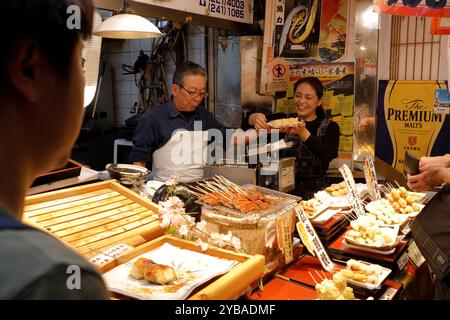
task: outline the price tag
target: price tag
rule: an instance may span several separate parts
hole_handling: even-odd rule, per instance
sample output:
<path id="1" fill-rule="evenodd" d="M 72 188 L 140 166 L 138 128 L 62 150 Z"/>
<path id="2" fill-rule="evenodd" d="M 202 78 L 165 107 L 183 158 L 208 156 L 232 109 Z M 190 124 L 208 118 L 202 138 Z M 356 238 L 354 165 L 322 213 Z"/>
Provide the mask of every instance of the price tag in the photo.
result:
<path id="1" fill-rule="evenodd" d="M 364 172 L 365 178 L 369 193 L 372 198 L 376 200 L 380 200 L 381 199 L 381 195 L 379 189 L 375 168 L 373 160 L 371 156 L 365 158 L 364 165 Z"/>
<path id="2" fill-rule="evenodd" d="M 402 255 L 397 262 L 397 264 L 399 268 L 399 270 L 403 270 L 406 266 L 409 259 L 408 252 L 409 251 L 405 251 Z"/>
<path id="3" fill-rule="evenodd" d="M 395 296 L 398 291 L 399 290 L 391 287 L 388 287 L 385 291 L 379 298 L 379 300 L 392 300 Z"/>
<path id="4" fill-rule="evenodd" d="M 110 262 L 124 254 L 129 251 L 133 249 L 134 248 L 130 246 L 125 244 L 119 244 L 115 246 L 110 248 L 99 254 L 89 260 L 92 263 L 97 265 L 98 266 L 102 266 L 109 262 Z"/>
<path id="5" fill-rule="evenodd" d="M 401 228 L 400 232 L 404 235 L 405 235 L 409 234 L 410 230 L 410 222 L 408 222 Z"/>
<path id="6" fill-rule="evenodd" d="M 277 219 L 277 226 L 278 244 L 282 246 L 280 249 L 284 252 L 285 260 L 286 264 L 290 263 L 293 259 L 293 243 L 291 231 L 292 229 L 292 220 L 290 215 L 283 215 Z"/>
<path id="7" fill-rule="evenodd" d="M 418 269 L 425 261 L 425 259 L 418 248 L 415 242 L 413 241 L 412 241 L 409 246 L 407 250 L 408 251 L 408 255 L 411 260 Z"/>
<path id="8" fill-rule="evenodd" d="M 358 195 L 356 189 L 356 185 L 352 174 L 350 170 L 346 164 L 343 164 L 339 169 L 343 177 L 348 190 L 348 196 L 353 209 L 356 212 L 357 216 L 362 216 L 366 215 L 366 213 L 363 205 L 361 200 Z"/>
<path id="9" fill-rule="evenodd" d="M 326 271 L 331 272 L 334 268 L 334 263 L 332 262 L 318 236 L 308 217 L 304 212 L 300 204 L 295 207 L 296 213 L 298 217 L 299 221 L 297 224 L 297 230 L 298 230 L 303 243 L 307 247 L 309 251 L 317 257 L 320 261 L 322 266 Z"/>

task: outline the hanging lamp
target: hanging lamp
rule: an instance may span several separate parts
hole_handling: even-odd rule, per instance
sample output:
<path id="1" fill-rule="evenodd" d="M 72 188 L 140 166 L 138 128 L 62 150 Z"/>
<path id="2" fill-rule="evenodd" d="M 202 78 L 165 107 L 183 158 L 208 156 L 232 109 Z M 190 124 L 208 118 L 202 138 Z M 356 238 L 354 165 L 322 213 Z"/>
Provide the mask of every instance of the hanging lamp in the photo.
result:
<path id="1" fill-rule="evenodd" d="M 153 23 L 141 16 L 135 14 L 133 10 L 130 7 L 129 0 L 124 0 L 124 4 L 123 7 L 118 14 L 112 16 L 101 23 L 94 31 L 94 35 L 106 38 L 125 39 L 154 38 L 163 36 L 163 34 Z"/>

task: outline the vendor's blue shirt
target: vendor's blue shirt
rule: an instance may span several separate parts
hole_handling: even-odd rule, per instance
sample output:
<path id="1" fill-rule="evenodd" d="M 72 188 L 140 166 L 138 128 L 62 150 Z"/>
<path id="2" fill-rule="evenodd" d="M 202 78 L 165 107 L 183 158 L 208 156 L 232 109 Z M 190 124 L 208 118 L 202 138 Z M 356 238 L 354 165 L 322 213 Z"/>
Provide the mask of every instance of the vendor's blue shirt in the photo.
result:
<path id="1" fill-rule="evenodd" d="M 147 166 L 151 166 L 152 154 L 170 140 L 173 132 L 178 129 L 184 129 L 190 131 L 195 131 L 194 122 L 201 121 L 201 130 L 204 131 L 210 129 L 217 129 L 221 131 L 223 139 L 222 144 L 226 139 L 226 127 L 222 125 L 214 119 L 213 115 L 202 106 L 200 106 L 193 112 L 193 116 L 187 119 L 177 110 L 173 104 L 171 99 L 165 103 L 150 109 L 144 113 L 139 122 L 133 136 L 133 147 L 130 156 L 130 162 L 139 161 L 147 161 Z"/>

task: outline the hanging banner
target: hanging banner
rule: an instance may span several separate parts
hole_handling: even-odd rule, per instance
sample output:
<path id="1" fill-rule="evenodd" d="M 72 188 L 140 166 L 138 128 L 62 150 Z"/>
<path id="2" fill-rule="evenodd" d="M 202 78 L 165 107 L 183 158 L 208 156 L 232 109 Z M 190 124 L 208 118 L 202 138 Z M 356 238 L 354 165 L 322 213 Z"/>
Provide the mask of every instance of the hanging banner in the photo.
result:
<path id="1" fill-rule="evenodd" d="M 448 89 L 447 82 L 441 81 L 396 81 L 380 80 L 379 85 L 379 92 L 376 127 L 376 142 L 375 153 L 377 157 L 390 164 L 398 171 L 403 172 L 403 163 L 405 151 L 408 151 L 417 157 L 442 155 L 450 152 L 449 138 L 450 134 L 450 118 L 443 113 L 434 113 L 436 89 Z"/>
<path id="2" fill-rule="evenodd" d="M 348 24 L 349 0 L 328 0 L 322 2 L 322 7 L 320 27 L 320 34 L 318 55 L 320 59 L 325 62 L 333 62 L 342 59 L 346 54 L 346 46 L 348 31 Z"/>
<path id="3" fill-rule="evenodd" d="M 321 0 L 295 0 L 285 4 L 284 8 L 284 25 L 275 25 L 275 56 L 290 58 L 297 58 L 314 57 L 318 55 L 318 47 L 320 31 Z"/>
<path id="4" fill-rule="evenodd" d="M 254 5 L 253 0 L 195 0 L 191 1 L 181 0 L 171 0 L 167 1 L 155 0 L 134 0 L 134 1 L 176 10 L 214 17 L 227 20 L 230 20 L 243 23 L 252 24 L 253 22 L 253 11 Z"/>
<path id="5" fill-rule="evenodd" d="M 440 17 L 450 17 L 450 1 L 446 0 L 401 0 L 374 0 L 374 4 L 378 6 L 381 13 L 388 14 L 407 16 L 417 16 Z"/>

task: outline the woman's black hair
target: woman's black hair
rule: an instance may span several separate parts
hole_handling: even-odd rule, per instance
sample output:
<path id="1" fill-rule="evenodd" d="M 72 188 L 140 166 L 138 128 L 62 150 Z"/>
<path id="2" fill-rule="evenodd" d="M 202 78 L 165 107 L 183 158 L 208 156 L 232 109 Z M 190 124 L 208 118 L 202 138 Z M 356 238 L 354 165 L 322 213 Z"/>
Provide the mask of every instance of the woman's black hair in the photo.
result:
<path id="1" fill-rule="evenodd" d="M 294 92 L 297 90 L 298 86 L 304 83 L 306 83 L 310 85 L 314 90 L 318 98 L 318 99 L 322 99 L 324 90 L 323 84 L 322 83 L 318 78 L 314 77 L 303 77 L 296 81 L 294 85 Z M 323 108 L 322 105 L 321 105 L 316 108 L 316 115 L 321 118 L 323 118 L 326 116 Z"/>

